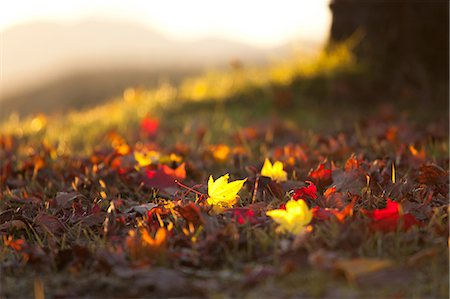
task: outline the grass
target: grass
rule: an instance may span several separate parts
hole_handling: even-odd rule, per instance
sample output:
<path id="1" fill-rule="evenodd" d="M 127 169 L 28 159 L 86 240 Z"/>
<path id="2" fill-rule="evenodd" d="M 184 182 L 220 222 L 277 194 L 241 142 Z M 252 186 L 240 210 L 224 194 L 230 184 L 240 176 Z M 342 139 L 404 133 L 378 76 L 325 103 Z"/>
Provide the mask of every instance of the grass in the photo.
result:
<path id="1" fill-rule="evenodd" d="M 283 97 L 283 89 L 287 88 L 295 80 L 301 79 L 307 85 L 315 85 L 314 81 L 320 78 L 326 81 L 341 72 L 351 70 L 353 63 L 350 49 L 343 45 L 330 52 L 323 52 L 314 57 L 305 57 L 299 54 L 294 55 L 290 60 L 277 62 L 267 67 L 250 67 L 246 68 L 238 67 L 228 70 L 207 72 L 203 75 L 185 79 L 177 87 L 165 82 L 155 89 L 145 90 L 130 88 L 125 90 L 122 97 L 117 98 L 111 102 L 91 109 L 66 113 L 49 117 L 42 115 L 37 115 L 23 119 L 14 114 L 0 125 L 0 129 L 6 134 L 11 133 L 21 136 L 38 136 L 45 139 L 51 143 L 58 143 L 59 152 L 63 153 L 68 150 L 91 150 L 100 136 L 111 130 L 116 130 L 121 134 L 125 134 L 130 128 L 134 128 L 144 116 L 149 115 L 163 119 L 170 119 L 165 114 L 171 115 L 183 109 L 206 111 L 212 108 L 216 114 L 221 114 L 222 118 L 229 116 L 231 121 L 239 125 L 249 123 L 254 119 L 248 115 L 258 118 L 264 118 L 276 107 L 277 97 Z M 300 117 L 310 123 L 315 119 L 314 115 L 304 113 Z M 293 110 L 286 109 L 292 117 L 303 110 L 301 106 Z M 303 94 L 299 93 L 300 99 L 286 99 L 289 101 L 304 102 Z M 240 109 L 250 103 L 256 110 Z M 221 110 L 222 107 L 231 109 Z"/>
<path id="2" fill-rule="evenodd" d="M 355 62 L 348 47 L 343 46 L 306 60 L 299 57 L 264 68 L 243 68 L 236 64 L 234 69 L 186 79 L 178 87 L 166 83 L 152 90 L 127 89 L 119 99 L 92 109 L 53 116 L 38 115 L 23 119 L 13 116 L 1 126 L 1 167 L 0 232 L 4 241 L 0 250 L 2 297 L 33 297 L 43 285 L 47 297 L 174 297 L 178 296 L 264 298 L 374 297 L 443 298 L 448 295 L 448 118 L 438 109 L 430 115 L 420 115 L 421 107 L 396 105 L 377 107 L 372 103 L 350 99 L 338 108 L 333 95 L 337 92 L 345 95 L 354 86 L 361 69 Z M 151 181 L 152 175 L 160 175 L 162 164 L 175 170 L 184 161 L 187 170 L 182 183 L 200 193 L 207 193 L 207 177 L 229 173 L 233 179 L 248 177 L 236 206 L 255 214 L 242 224 L 232 210 L 214 215 L 202 196 L 183 188 L 165 190 L 165 179 Z M 354 200 L 353 212 L 341 220 L 334 216 L 322 220 L 317 213 L 307 233 L 295 236 L 277 233 L 277 224 L 264 213 L 286 203 L 295 189 L 305 185 L 312 180 L 317 187 L 316 199 L 305 197 L 308 205 L 325 213 L 334 207 L 340 212 Z M 400 204 L 402 213 L 411 214 L 420 224 L 404 230 L 398 222 L 387 231 L 376 228 L 372 212 L 385 209 L 388 197 Z M 290 180 L 279 184 L 258 176 L 265 157 L 282 162 Z M 391 267 L 354 276 L 337 262 L 359 260 L 371 264 L 376 259 L 388 260 Z M 138 127 L 145 116 L 159 119 L 160 125 L 156 133 L 148 134 Z M 157 151 L 156 163 L 140 166 L 133 152 L 147 153 Z M 331 182 L 313 176 L 311 171 L 323 163 L 332 173 Z M 136 212 L 135 208 L 148 203 L 158 205 L 149 213 Z M 161 227 L 168 234 L 158 239 L 157 232 Z M 410 118 L 401 115 L 406 107 Z M 338 193 L 326 193 L 334 186 Z"/>

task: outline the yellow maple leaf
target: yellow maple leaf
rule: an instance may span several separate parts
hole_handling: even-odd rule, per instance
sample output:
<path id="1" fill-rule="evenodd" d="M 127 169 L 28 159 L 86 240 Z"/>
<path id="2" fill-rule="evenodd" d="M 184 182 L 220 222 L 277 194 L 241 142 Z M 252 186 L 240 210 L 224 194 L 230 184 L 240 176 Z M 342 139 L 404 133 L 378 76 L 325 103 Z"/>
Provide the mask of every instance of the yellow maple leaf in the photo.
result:
<path id="1" fill-rule="evenodd" d="M 272 164 L 269 159 L 266 158 L 263 166 L 261 171 L 261 175 L 269 177 L 274 181 L 278 182 L 282 182 L 287 180 L 287 175 L 286 171 L 283 170 L 283 166 L 282 162 L 278 161 L 276 161 L 272 166 Z"/>
<path id="2" fill-rule="evenodd" d="M 153 151 L 145 152 L 135 151 L 134 153 L 134 157 L 138 165 L 138 167 L 143 167 L 147 166 L 151 164 L 157 163 L 160 157 L 160 156 L 159 152 Z"/>
<path id="3" fill-rule="evenodd" d="M 286 209 L 277 209 L 266 212 L 266 215 L 270 216 L 275 222 L 279 224 L 278 230 L 281 232 L 288 232 L 293 234 L 297 234 L 301 233 L 310 222 L 313 216 L 312 212 L 308 207 L 304 200 L 298 200 L 298 201 L 291 199 L 286 204 Z"/>
<path id="4" fill-rule="evenodd" d="M 207 203 L 212 206 L 215 212 L 220 212 L 223 208 L 227 208 L 232 206 L 237 203 L 238 197 L 237 193 L 242 189 L 243 185 L 247 179 L 232 181 L 234 182 L 228 182 L 229 178 L 229 173 L 224 175 L 214 181 L 212 176 L 209 177 L 208 186 L 208 196 Z"/>

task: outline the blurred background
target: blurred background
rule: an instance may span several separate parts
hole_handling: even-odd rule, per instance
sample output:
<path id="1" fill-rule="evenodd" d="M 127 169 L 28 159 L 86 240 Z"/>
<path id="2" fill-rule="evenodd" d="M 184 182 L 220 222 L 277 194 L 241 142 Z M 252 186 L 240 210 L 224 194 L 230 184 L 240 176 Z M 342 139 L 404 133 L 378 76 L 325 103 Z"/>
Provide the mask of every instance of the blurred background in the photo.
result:
<path id="1" fill-rule="evenodd" d="M 53 141 L 86 139 L 85 128 L 101 127 L 96 134 L 111 129 L 126 130 L 128 125 L 135 125 L 146 115 L 156 115 L 165 120 L 179 109 L 176 119 L 183 119 L 181 127 L 186 125 L 181 112 L 218 110 L 216 102 L 224 103 L 219 110 L 232 122 L 243 126 L 254 118 L 264 119 L 269 115 L 290 119 L 304 126 L 339 128 L 375 111 L 391 115 L 407 114 L 418 119 L 441 119 L 448 122 L 449 2 L 445 0 L 423 1 L 280 0 L 274 1 L 140 1 L 34 1 L 18 0 L 4 5 L 0 13 L 1 47 L 1 72 L 0 127 L 3 131 L 24 134 L 46 128 L 46 137 Z M 55 128 L 66 127 L 65 132 Z"/>
<path id="2" fill-rule="evenodd" d="M 1 12 L 0 25 L 2 36 L 2 106 L 4 116 L 13 111 L 23 114 L 38 112 L 51 112 L 97 104 L 121 93 L 124 88 L 131 86 L 151 87 L 163 80 L 177 82 L 180 78 L 206 69 L 227 67 L 231 61 L 239 61 L 250 65 L 264 64 L 277 57 L 285 57 L 294 47 L 302 47 L 305 53 L 317 51 L 325 42 L 328 36 L 331 18 L 327 0 L 313 1 L 266 1 L 262 3 L 255 1 L 209 1 L 201 0 L 185 2 L 181 1 L 38 1 L 20 1 L 10 2 Z"/>

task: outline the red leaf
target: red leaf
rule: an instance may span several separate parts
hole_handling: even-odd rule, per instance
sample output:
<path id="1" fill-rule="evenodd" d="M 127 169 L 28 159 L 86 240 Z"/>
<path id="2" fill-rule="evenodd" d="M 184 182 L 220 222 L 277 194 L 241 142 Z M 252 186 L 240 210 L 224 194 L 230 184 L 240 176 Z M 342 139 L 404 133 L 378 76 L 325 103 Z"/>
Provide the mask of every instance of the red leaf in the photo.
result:
<path id="1" fill-rule="evenodd" d="M 398 203 L 388 199 L 387 200 L 386 208 L 374 210 L 371 214 L 372 221 L 371 225 L 372 229 L 381 231 L 386 232 L 396 231 L 398 226 L 405 231 L 415 225 L 419 225 L 420 223 L 411 213 L 402 214 L 401 206 Z"/>
<path id="2" fill-rule="evenodd" d="M 25 240 L 21 239 L 14 239 L 13 236 L 9 235 L 8 237 L 5 235 L 3 235 L 3 243 L 6 247 L 10 247 L 17 251 L 20 251 L 25 243 Z"/>
<path id="3" fill-rule="evenodd" d="M 147 170 L 146 172 L 146 176 L 144 179 L 144 181 L 148 186 L 153 187 L 159 189 L 164 189 L 172 187 L 176 187 L 177 185 L 175 182 L 175 178 L 163 172 L 163 171 L 159 169 L 157 170 Z"/>
<path id="4" fill-rule="evenodd" d="M 314 207 L 312 210 L 313 214 L 313 218 L 319 220 L 328 220 L 333 217 L 335 217 L 341 222 L 342 222 L 349 216 L 353 215 L 353 208 L 356 201 L 357 200 L 353 200 L 352 202 L 344 207 L 345 208 L 341 210 L 334 208 L 326 208 Z"/>
<path id="5" fill-rule="evenodd" d="M 308 183 L 308 187 L 301 187 L 295 190 L 293 195 L 293 199 L 296 200 L 301 199 L 305 199 L 309 198 L 312 199 L 316 199 L 317 197 L 317 189 L 314 183 L 313 183 L 309 181 L 305 182 Z"/>
<path id="6" fill-rule="evenodd" d="M 385 208 L 383 209 L 374 210 L 372 215 L 373 219 L 373 220 L 378 221 L 383 220 L 387 218 L 393 218 L 398 216 L 399 214 L 399 204 L 396 202 L 392 201 L 389 199 L 387 199 L 387 203 Z"/>
<path id="7" fill-rule="evenodd" d="M 329 169 L 325 169 L 325 167 L 323 163 L 322 163 L 314 170 L 310 171 L 309 176 L 314 183 L 319 185 L 326 186 L 330 185 L 332 182 L 331 170 Z"/>
<path id="8" fill-rule="evenodd" d="M 148 186 L 160 189 L 172 188 L 177 187 L 175 180 L 183 180 L 186 176 L 185 164 L 183 163 L 176 169 L 172 169 L 165 165 L 159 166 L 157 170 L 148 170 L 145 172 L 146 178 L 145 176 L 144 181 Z"/>
<path id="9" fill-rule="evenodd" d="M 196 226 L 204 223 L 204 221 L 202 213 L 199 207 L 199 206 L 194 203 L 190 202 L 188 205 L 184 206 L 179 206 L 175 207 L 175 210 L 188 222 L 190 222 Z"/>
<path id="10" fill-rule="evenodd" d="M 157 131 L 159 127 L 159 120 L 146 117 L 147 118 L 142 119 L 140 126 L 141 130 L 147 134 L 150 135 L 154 135 Z"/>
<path id="11" fill-rule="evenodd" d="M 253 224 L 257 223 L 257 220 L 256 220 L 254 211 L 249 208 L 231 208 L 226 210 L 227 212 L 231 212 L 233 215 L 236 221 L 240 224 L 244 224 L 248 222 Z"/>

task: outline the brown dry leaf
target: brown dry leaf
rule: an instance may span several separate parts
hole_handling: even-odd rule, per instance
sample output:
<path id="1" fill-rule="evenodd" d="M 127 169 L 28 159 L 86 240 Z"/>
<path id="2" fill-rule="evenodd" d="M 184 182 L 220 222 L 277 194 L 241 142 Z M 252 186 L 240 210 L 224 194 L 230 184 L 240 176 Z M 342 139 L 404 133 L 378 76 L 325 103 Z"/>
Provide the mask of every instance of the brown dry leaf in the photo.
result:
<path id="1" fill-rule="evenodd" d="M 419 174 L 418 179 L 419 183 L 429 185 L 431 186 L 439 184 L 444 184 L 447 182 L 448 178 L 448 172 L 436 165 L 432 164 L 427 164 L 429 165 L 423 165 L 419 170 Z"/>
<path id="2" fill-rule="evenodd" d="M 104 221 L 107 216 L 107 213 L 105 212 L 98 212 L 100 213 L 93 214 L 83 217 L 78 220 L 77 219 L 78 223 L 82 223 L 83 226 L 87 227 L 100 226 Z"/>
<path id="3" fill-rule="evenodd" d="M 388 268 L 394 265 L 391 260 L 383 259 L 359 258 L 354 259 L 346 260 L 338 260 L 335 265 L 336 269 L 340 271 L 345 272 L 344 273 L 348 280 L 354 281 L 363 276 L 369 274 Z"/>
<path id="4" fill-rule="evenodd" d="M 425 263 L 429 261 L 429 259 L 437 255 L 438 253 L 438 249 L 436 248 L 429 248 L 420 251 L 416 253 L 408 258 L 407 263 L 410 266 L 416 266 L 422 263 Z"/>
<path id="5" fill-rule="evenodd" d="M 9 231 L 25 229 L 27 228 L 27 226 L 23 221 L 19 220 L 13 220 L 5 222 L 1 225 L 0 226 L 0 231 Z"/>
<path id="6" fill-rule="evenodd" d="M 45 214 L 38 214 L 34 220 L 34 223 L 40 227 L 46 229 L 52 233 L 59 231 L 64 229 L 64 225 L 62 223 L 56 216 Z"/>
<path id="7" fill-rule="evenodd" d="M 353 194 L 359 194 L 364 186 L 366 182 L 366 178 L 364 174 L 357 170 L 350 170 L 346 171 L 338 170 L 333 171 L 332 175 L 333 183 L 333 187 L 336 187 L 336 191 L 345 192 L 343 193 L 349 192 Z"/>
<path id="8" fill-rule="evenodd" d="M 71 193 L 63 192 L 58 192 L 55 198 L 55 201 L 58 207 L 65 208 L 70 208 L 72 204 L 73 200 L 79 197 L 85 197 L 77 192 L 69 192 Z"/>

